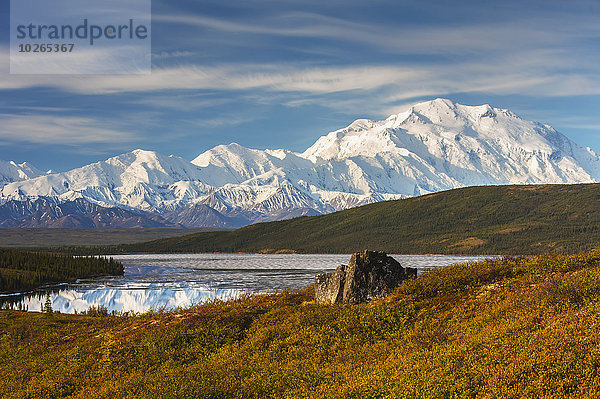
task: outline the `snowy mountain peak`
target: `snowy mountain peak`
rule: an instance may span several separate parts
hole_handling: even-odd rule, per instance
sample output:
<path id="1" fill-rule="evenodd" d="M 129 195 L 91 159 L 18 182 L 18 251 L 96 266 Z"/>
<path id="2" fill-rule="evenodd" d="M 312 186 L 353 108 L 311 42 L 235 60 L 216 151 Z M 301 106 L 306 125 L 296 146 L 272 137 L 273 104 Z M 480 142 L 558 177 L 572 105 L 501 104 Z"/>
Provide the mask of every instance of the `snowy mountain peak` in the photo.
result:
<path id="1" fill-rule="evenodd" d="M 395 158 L 394 164 L 415 165 L 408 168 L 426 169 L 441 176 L 446 176 L 455 184 L 482 184 L 547 182 L 552 183 L 569 183 L 579 181 L 600 181 L 600 161 L 594 152 L 580 147 L 549 126 L 524 120 L 506 109 L 494 108 L 489 105 L 469 106 L 439 98 L 413 105 L 406 110 L 381 121 L 357 120 L 347 127 L 328 134 L 318 139 L 303 155 L 314 162 L 350 159 L 356 157 Z M 466 177 L 476 171 L 477 176 L 474 180 Z M 405 176 L 413 174 L 406 169 Z"/>
<path id="2" fill-rule="evenodd" d="M 191 163 L 201 167 L 205 167 L 211 164 L 215 164 L 224 165 L 232 160 L 237 159 L 239 160 L 244 158 L 247 159 L 252 158 L 254 159 L 264 157 L 263 151 L 255 150 L 244 147 L 236 143 L 231 143 L 227 145 L 219 145 L 211 149 L 206 151 L 191 161 Z"/>
<path id="3" fill-rule="evenodd" d="M 57 203 L 80 199 L 104 206 L 115 206 L 131 210 L 156 212 L 173 223 L 195 226 L 203 224 L 236 227 L 253 222 L 273 220 L 296 216 L 329 212 L 363 204 L 472 185 L 600 182 L 600 157 L 589 148 L 582 148 L 548 125 L 524 120 L 506 109 L 494 108 L 488 104 L 469 106 L 439 98 L 416 104 L 381 121 L 359 118 L 346 127 L 326 134 L 301 154 L 283 149 L 261 150 L 248 148 L 236 143 L 217 146 L 201 154 L 190 162 L 176 156 L 164 156 L 156 152 L 139 149 L 63 173 L 44 174 L 30 165 L 0 162 L 0 183 L 0 203 L 11 199 L 28 200 L 41 197 L 53 198 Z"/>
<path id="4" fill-rule="evenodd" d="M 41 171 L 34 166 L 26 162 L 19 164 L 13 161 L 0 161 L 0 187 L 8 183 L 21 180 L 26 180 L 41 176 L 45 173 Z"/>
<path id="5" fill-rule="evenodd" d="M 289 170 L 310 167 L 312 163 L 303 158 L 298 154 L 285 150 L 261 150 L 246 148 L 236 143 L 232 143 L 228 145 L 220 145 L 203 153 L 190 162 L 206 170 L 214 170 L 214 173 L 220 175 L 222 179 L 217 185 L 221 186 L 230 183 L 240 183 L 260 176 L 274 170 L 283 169 Z"/>

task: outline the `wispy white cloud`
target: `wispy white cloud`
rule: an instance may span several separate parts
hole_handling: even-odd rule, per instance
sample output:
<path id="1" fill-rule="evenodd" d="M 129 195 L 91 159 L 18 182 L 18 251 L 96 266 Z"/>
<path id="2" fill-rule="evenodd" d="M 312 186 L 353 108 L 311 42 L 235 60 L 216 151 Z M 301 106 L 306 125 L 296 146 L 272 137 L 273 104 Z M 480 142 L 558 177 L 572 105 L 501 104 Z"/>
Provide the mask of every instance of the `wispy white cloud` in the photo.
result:
<path id="1" fill-rule="evenodd" d="M 19 112 L 50 113 L 60 113 L 73 112 L 75 109 L 66 107 L 44 106 L 35 106 L 13 105 L 5 106 L 5 109 L 11 109 Z"/>
<path id="2" fill-rule="evenodd" d="M 561 17 L 561 24 L 557 25 L 555 20 L 541 15 L 537 17 L 518 17 L 493 23 L 485 22 L 474 22 L 457 26 L 437 25 L 418 26 L 407 21 L 399 20 L 397 24 L 378 24 L 368 21 L 349 20 L 308 12 L 292 12 L 258 18 L 251 21 L 227 19 L 197 15 L 153 15 L 153 21 L 160 23 L 172 23 L 186 25 L 224 34 L 235 34 L 235 40 L 260 44 L 251 36 L 258 35 L 280 37 L 288 37 L 328 39 L 361 45 L 367 45 L 388 52 L 420 54 L 443 54 L 454 53 L 469 54 L 496 51 L 510 51 L 516 48 L 543 47 L 557 47 L 574 40 L 598 35 L 600 31 L 595 16 L 571 15 L 566 14 Z"/>
<path id="3" fill-rule="evenodd" d="M 234 64 L 211 67 L 191 66 L 182 66 L 154 69 L 151 75 L 96 75 L 76 76 L 46 75 L 6 76 L 0 82 L 0 89 L 14 89 L 36 87 L 55 87 L 70 92 L 84 94 L 107 94 L 129 92 L 150 92 L 166 90 L 235 90 L 262 89 L 274 91 L 295 91 L 315 93 L 328 93 L 352 90 L 369 90 L 399 79 L 418 79 L 424 76 L 417 69 L 387 66 L 331 67 L 297 68 L 286 65 L 270 65 Z"/>
<path id="4" fill-rule="evenodd" d="M 194 53 L 196 52 L 188 51 L 163 51 L 156 53 L 152 53 L 152 58 L 155 59 L 162 59 L 179 58 L 192 57 L 198 54 Z"/>
<path id="5" fill-rule="evenodd" d="M 17 141 L 44 144 L 80 145 L 85 144 L 108 144 L 132 142 L 137 138 L 134 134 L 124 131 L 115 130 L 105 126 L 105 124 L 92 118 L 30 114 L 18 115 L 0 114 L 0 138 L 4 141 Z"/>
<path id="6" fill-rule="evenodd" d="M 148 74 L 150 70 L 150 59 L 147 54 L 149 48 L 130 45 L 114 45 L 112 46 L 101 46 L 86 48 L 78 48 L 69 53 L 51 52 L 39 53 L 32 57 L 31 54 L 14 51 L 5 61 L 7 65 L 10 61 L 10 70 L 14 77 L 19 74 L 30 75 L 45 74 L 55 76 L 74 74 L 87 74 L 91 73 L 102 74 L 130 74 L 135 73 Z"/>
<path id="7" fill-rule="evenodd" d="M 186 111 L 226 104 L 236 98 L 254 97 L 257 103 L 286 104 L 290 106 L 317 105 L 348 112 L 374 112 L 383 116 L 415 98 L 445 96 L 454 93 L 483 93 L 500 95 L 521 94 L 556 97 L 588 94 L 600 96 L 600 72 L 593 71 L 582 73 L 549 67 L 540 61 L 529 61 L 524 54 L 522 61 L 492 60 L 484 62 L 461 62 L 452 66 L 423 64 L 406 67 L 395 66 L 297 67 L 286 65 L 226 65 L 214 67 L 181 66 L 169 68 L 157 69 L 150 75 L 125 76 L 120 75 L 60 76 L 18 76 L 14 79 L 0 81 L 0 88 L 54 87 L 69 92 L 87 95 L 92 94 L 147 93 L 132 101 L 158 109 Z M 204 91 L 218 94 L 212 98 L 204 98 L 195 94 Z M 225 93 L 236 92 L 234 96 Z"/>
<path id="8" fill-rule="evenodd" d="M 218 117 L 202 119 L 202 118 L 194 120 L 193 124 L 199 128 L 204 128 L 208 127 L 212 128 L 219 127 L 225 127 L 238 126 L 248 122 L 259 120 L 261 117 L 261 115 L 237 115 L 229 115 Z"/>
<path id="9" fill-rule="evenodd" d="M 152 95 L 134 100 L 134 103 L 149 106 L 154 108 L 181 111 L 192 111 L 202 109 L 218 107 L 232 102 L 232 99 L 207 97 L 200 94 L 185 92 L 186 93 L 177 92 L 173 93 L 169 92 L 163 92 L 159 93 L 153 93 Z"/>
<path id="10" fill-rule="evenodd" d="M 578 115 L 558 115 L 548 110 L 538 110 L 538 113 L 547 115 L 548 118 L 552 118 L 554 125 L 568 127 L 568 129 L 585 130 L 592 130 L 600 131 L 600 125 L 594 115 L 587 115 L 585 111 Z"/>
<path id="11" fill-rule="evenodd" d="M 571 129 L 591 130 L 593 130 L 600 131 L 600 124 L 570 124 L 569 123 L 568 128 Z"/>
<path id="12" fill-rule="evenodd" d="M 83 95 L 132 93 L 153 95 L 138 98 L 132 102 L 157 108 L 191 110 L 218 102 L 188 95 L 190 91 L 236 92 L 254 96 L 265 103 L 270 101 L 293 106 L 312 104 L 351 111 L 368 109 L 391 110 L 419 97 L 478 92 L 500 95 L 520 94 L 547 96 L 600 95 L 600 75 L 598 54 L 588 54 L 579 46 L 571 45 L 600 36 L 600 27 L 592 17 L 566 15 L 562 24 L 557 25 L 543 17 L 515 19 L 491 24 L 478 23 L 456 26 L 421 26 L 399 23 L 395 26 L 353 21 L 318 14 L 296 12 L 276 15 L 265 15 L 253 21 L 217 18 L 198 15 L 153 15 L 154 22 L 181 24 L 229 34 L 236 40 L 257 43 L 253 35 L 332 39 L 358 45 L 355 57 L 334 65 L 280 63 L 225 62 L 206 64 L 197 59 L 193 64 L 194 51 L 156 52 L 154 58 L 185 58 L 189 64 L 155 67 L 150 75 L 96 75 L 82 76 L 32 75 L 28 76 L 0 75 L 0 90 L 42 87 L 49 87 Z M 383 62 L 361 57 L 360 46 L 376 47 L 380 52 L 400 54 L 422 54 L 429 57 Z"/>
<path id="13" fill-rule="evenodd" d="M 214 67 L 181 66 L 154 70 L 151 75 L 129 75 L 51 76 L 40 75 L 12 76 L 0 82 L 0 88 L 9 89 L 36 87 L 54 87 L 70 92 L 82 94 L 105 94 L 135 92 L 150 92 L 172 90 L 238 90 L 261 89 L 276 92 L 301 92 L 315 94 L 323 94 L 352 91 L 366 91 L 384 87 L 401 90 L 397 98 L 389 97 L 387 101 L 400 100 L 408 97 L 403 93 L 421 92 L 430 93 L 493 91 L 502 94 L 532 90 L 528 93 L 555 96 L 579 94 L 600 94 L 599 72 L 582 73 L 553 70 L 547 67 L 533 68 L 528 65 L 511 64 L 511 69 L 500 60 L 491 60 L 487 62 L 473 62 L 457 63 L 450 69 L 445 65 L 413 65 L 409 67 L 383 66 L 362 66 L 297 68 L 286 65 L 226 65 Z"/>

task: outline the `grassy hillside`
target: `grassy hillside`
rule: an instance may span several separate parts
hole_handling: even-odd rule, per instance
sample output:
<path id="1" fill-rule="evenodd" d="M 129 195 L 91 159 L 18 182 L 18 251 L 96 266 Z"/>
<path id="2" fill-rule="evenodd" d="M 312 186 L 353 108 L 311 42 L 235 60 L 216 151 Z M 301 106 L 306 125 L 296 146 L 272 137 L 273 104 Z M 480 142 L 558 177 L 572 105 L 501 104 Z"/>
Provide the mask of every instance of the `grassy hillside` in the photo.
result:
<path id="1" fill-rule="evenodd" d="M 381 250 L 392 253 L 529 254 L 552 252 L 577 252 L 600 247 L 600 184 L 580 184 L 574 185 L 499 186 L 473 187 L 454 190 L 403 200 L 378 203 L 321 216 L 299 218 L 285 221 L 257 224 L 233 231 L 201 233 L 181 237 L 103 249 L 108 252 L 250 252 L 285 250 L 321 253 L 348 253 L 364 249 Z"/>
<path id="2" fill-rule="evenodd" d="M 209 228 L 191 228 L 187 229 L 171 228 L 129 228 L 107 229 L 69 229 L 47 228 L 1 228 L 0 233 L 0 247 L 43 247 L 73 245 L 81 246 L 98 245 L 109 245 L 135 243 L 190 234 L 202 231 L 218 230 Z"/>
<path id="3" fill-rule="evenodd" d="M 314 305 L 311 290 L 245 298 L 230 302 L 216 302 L 177 312 L 123 317 L 24 313 L 0 310 L 0 396 L 10 398 L 185 398 L 452 398 L 479 397 L 502 398 L 598 398 L 600 394 L 600 252 L 568 256 L 541 256 L 530 259 L 515 258 L 446 267 L 403 283 L 389 298 L 359 305 Z"/>

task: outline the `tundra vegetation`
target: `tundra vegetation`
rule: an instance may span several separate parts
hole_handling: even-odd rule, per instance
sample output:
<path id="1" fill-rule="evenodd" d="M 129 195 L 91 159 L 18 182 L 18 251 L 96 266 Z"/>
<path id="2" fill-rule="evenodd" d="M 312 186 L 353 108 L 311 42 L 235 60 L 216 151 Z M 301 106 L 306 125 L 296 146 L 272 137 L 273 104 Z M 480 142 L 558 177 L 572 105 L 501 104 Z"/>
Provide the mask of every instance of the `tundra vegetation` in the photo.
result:
<path id="1" fill-rule="evenodd" d="M 0 396 L 11 398 L 118 398 L 122 397 L 153 398 L 197 397 L 202 398 L 391 398 L 496 397 L 542 398 L 547 397 L 600 397 L 600 252 L 594 251 L 571 255 L 542 255 L 530 257 L 513 257 L 445 267 L 403 282 L 386 298 L 363 304 L 315 305 L 312 287 L 300 291 L 251 296 L 225 302 L 216 301 L 177 311 L 115 316 L 95 311 L 80 315 L 30 313 L 7 310 L 0 312 Z"/>

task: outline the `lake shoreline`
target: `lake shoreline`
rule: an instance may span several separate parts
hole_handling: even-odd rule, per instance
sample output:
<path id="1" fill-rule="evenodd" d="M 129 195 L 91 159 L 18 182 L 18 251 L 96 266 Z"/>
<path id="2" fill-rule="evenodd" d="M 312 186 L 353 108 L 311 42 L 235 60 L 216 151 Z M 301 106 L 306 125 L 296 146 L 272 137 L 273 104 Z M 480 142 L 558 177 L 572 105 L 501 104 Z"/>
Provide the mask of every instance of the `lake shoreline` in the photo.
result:
<path id="1" fill-rule="evenodd" d="M 163 254 L 113 255 L 113 259 L 124 264 L 124 274 L 120 276 L 109 276 L 92 279 L 81 279 L 76 283 L 44 286 L 22 295 L 15 293 L 4 298 L 15 300 L 19 297 L 30 310 L 40 309 L 46 292 L 50 292 L 53 309 L 66 313 L 81 312 L 92 306 L 105 306 L 111 311 L 128 311 L 143 312 L 163 307 L 172 308 L 191 306 L 204 301 L 234 297 L 244 292 L 259 293 L 303 289 L 313 283 L 315 275 L 331 271 L 341 264 L 347 264 L 351 254 L 280 254 L 212 253 L 208 254 Z M 415 267 L 422 272 L 435 268 L 457 263 L 483 260 L 491 257 L 432 255 L 393 255 L 403 266 Z"/>
<path id="2" fill-rule="evenodd" d="M 100 311 L 79 315 L 0 311 L 0 347 L 5 364 L 1 372 L 0 397 L 19 391 L 32 397 L 65 396 L 65 387 L 76 396 L 128 397 L 173 395 L 186 397 L 322 397 L 342 394 L 349 397 L 444 397 L 469 397 L 475 394 L 494 397 L 597 397 L 600 392 L 597 384 L 600 306 L 600 251 L 569 255 L 552 255 L 504 259 L 444 267 L 404 282 L 386 298 L 359 305 L 321 305 L 314 303 L 314 291 L 310 288 L 267 295 L 245 296 L 228 302 L 214 301 L 183 309 L 114 316 Z"/>

